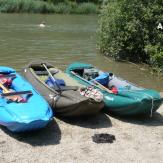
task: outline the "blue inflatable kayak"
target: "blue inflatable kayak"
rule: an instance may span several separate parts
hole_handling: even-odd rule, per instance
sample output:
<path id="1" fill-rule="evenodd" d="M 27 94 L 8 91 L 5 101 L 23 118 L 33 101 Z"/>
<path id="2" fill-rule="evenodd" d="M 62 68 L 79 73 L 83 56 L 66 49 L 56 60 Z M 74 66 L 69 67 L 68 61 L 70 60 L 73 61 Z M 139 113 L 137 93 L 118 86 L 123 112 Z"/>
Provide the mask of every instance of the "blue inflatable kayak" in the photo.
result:
<path id="1" fill-rule="evenodd" d="M 1 67 L 0 65 L 0 125 L 6 126 L 10 131 L 15 132 L 21 132 L 39 129 L 45 127 L 52 118 L 53 114 L 51 109 L 49 105 L 48 104 L 38 92 L 22 77 L 13 69 L 8 67 Z"/>

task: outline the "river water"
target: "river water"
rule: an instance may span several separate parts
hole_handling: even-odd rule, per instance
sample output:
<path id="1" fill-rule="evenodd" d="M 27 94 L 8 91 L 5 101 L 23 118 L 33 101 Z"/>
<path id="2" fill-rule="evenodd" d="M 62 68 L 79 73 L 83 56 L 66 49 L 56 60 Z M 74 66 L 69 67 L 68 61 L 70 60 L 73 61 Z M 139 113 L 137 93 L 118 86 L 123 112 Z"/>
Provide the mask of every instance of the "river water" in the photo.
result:
<path id="1" fill-rule="evenodd" d="M 67 67 L 65 66 L 75 61 L 79 61 L 94 64 L 99 68 L 106 71 L 111 71 L 119 76 L 146 88 L 150 88 L 158 90 L 163 92 L 163 78 L 155 74 L 151 74 L 149 69 L 148 69 L 142 65 L 137 65 L 129 63 L 120 62 L 116 62 L 106 58 L 98 52 L 96 45 L 96 33 L 98 26 L 98 17 L 93 15 L 89 16 L 83 15 L 53 15 L 31 14 L 0 14 L 0 65 L 12 67 L 19 71 L 26 64 L 30 61 L 36 59 L 42 59 L 51 61 L 55 65 L 63 70 Z M 44 28 L 37 27 L 41 21 L 45 21 L 48 25 Z"/>

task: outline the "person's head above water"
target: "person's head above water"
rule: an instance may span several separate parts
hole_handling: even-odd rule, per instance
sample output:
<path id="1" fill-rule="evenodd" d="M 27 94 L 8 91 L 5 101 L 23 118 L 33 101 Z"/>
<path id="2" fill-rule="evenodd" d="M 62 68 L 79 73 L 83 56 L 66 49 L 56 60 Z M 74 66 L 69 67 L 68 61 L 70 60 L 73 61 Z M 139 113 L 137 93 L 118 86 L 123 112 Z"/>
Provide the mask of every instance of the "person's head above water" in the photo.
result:
<path id="1" fill-rule="evenodd" d="M 45 27 L 46 25 L 45 21 L 43 21 L 38 25 L 41 27 Z"/>

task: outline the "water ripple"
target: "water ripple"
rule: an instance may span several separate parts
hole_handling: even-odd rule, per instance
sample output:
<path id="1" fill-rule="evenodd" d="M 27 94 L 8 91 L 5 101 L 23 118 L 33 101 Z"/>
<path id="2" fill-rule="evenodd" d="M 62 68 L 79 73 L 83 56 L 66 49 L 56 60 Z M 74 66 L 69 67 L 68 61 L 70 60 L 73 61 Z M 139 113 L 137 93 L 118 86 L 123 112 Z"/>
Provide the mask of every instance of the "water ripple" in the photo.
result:
<path id="1" fill-rule="evenodd" d="M 154 88 L 163 91 L 163 77 L 156 78 L 155 75 L 151 75 L 148 70 L 146 71 L 141 71 L 139 67 L 128 63 L 123 63 L 111 61 L 100 55 L 96 48 L 96 32 L 98 24 L 97 23 L 97 16 L 66 15 L 45 15 L 33 14 L 35 15 L 27 14 L 0 14 L 0 64 L 6 66 L 10 66 L 20 71 L 30 60 L 39 59 L 48 60 L 61 69 L 65 69 L 67 64 L 77 61 L 91 63 L 102 69 L 106 71 L 112 71 L 118 75 L 124 78 L 143 86 L 150 88 Z M 38 25 L 43 20 L 47 22 L 47 28 L 39 28 Z"/>

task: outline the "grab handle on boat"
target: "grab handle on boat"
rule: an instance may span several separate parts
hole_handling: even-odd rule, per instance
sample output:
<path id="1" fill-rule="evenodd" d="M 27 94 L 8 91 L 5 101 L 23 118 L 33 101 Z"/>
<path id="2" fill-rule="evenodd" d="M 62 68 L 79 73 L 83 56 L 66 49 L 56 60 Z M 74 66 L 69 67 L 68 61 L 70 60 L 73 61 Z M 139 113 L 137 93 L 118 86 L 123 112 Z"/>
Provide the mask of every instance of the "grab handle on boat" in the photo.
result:
<path id="1" fill-rule="evenodd" d="M 14 74 L 1 74 L 0 72 L 0 78 L 16 78 L 16 75 Z"/>
<path id="2" fill-rule="evenodd" d="M 5 97 L 17 95 L 21 95 L 25 94 L 29 95 L 33 95 L 34 94 L 30 91 L 20 91 L 18 92 L 14 92 L 2 93 L 1 96 Z"/>
<path id="3" fill-rule="evenodd" d="M 20 102 L 24 103 L 28 101 L 28 99 L 34 94 L 30 91 L 22 91 L 18 92 L 14 92 L 2 93 L 1 95 L 2 97 L 6 97 L 8 100 L 8 102 L 6 103 L 14 102 L 12 101 L 16 102 Z M 18 95 L 23 95 L 24 94 L 28 95 L 24 98 Z M 17 99 L 14 98 L 15 96 L 16 98 Z"/>

